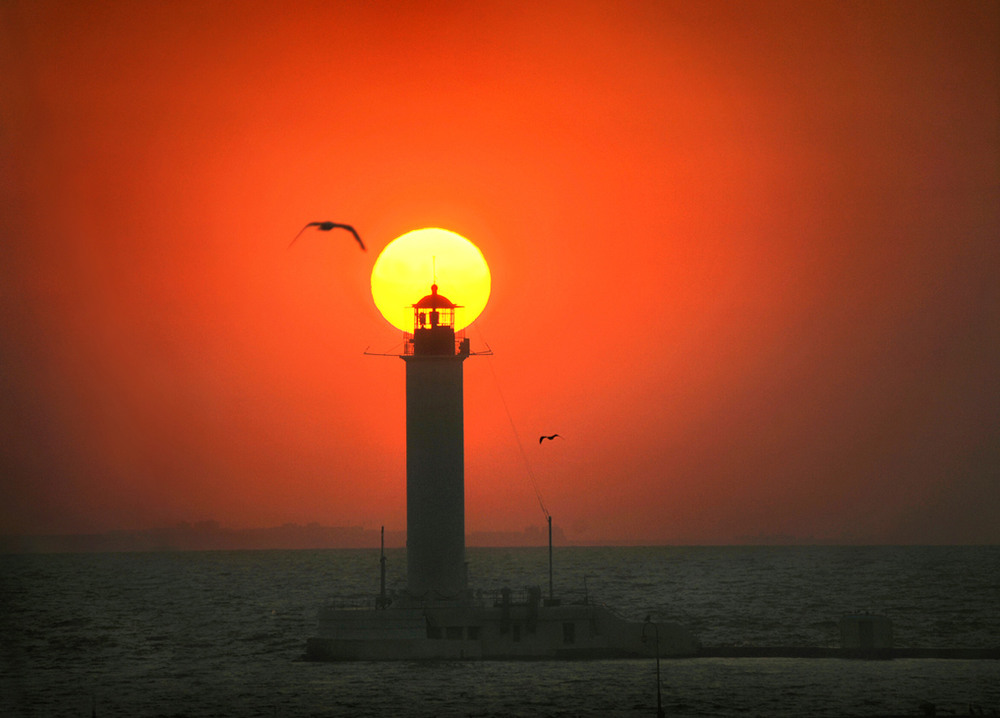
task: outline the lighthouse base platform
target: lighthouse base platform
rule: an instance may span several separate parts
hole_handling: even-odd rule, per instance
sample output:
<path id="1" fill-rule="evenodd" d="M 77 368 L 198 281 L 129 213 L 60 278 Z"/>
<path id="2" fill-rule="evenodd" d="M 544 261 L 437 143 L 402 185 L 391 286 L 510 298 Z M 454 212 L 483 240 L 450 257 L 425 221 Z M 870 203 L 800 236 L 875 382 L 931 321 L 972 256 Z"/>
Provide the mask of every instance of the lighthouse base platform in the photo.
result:
<path id="1" fill-rule="evenodd" d="M 672 623 L 645 623 L 628 621 L 604 606 L 583 604 L 560 605 L 550 601 L 506 602 L 489 605 L 471 600 L 433 603 L 418 606 L 409 602 L 379 610 L 367 609 L 325 609 L 320 611 L 318 636 L 307 640 L 306 659 L 321 661 L 579 659 L 649 657 L 656 655 L 658 638 L 660 657 L 698 655 L 700 645 L 685 627 Z"/>

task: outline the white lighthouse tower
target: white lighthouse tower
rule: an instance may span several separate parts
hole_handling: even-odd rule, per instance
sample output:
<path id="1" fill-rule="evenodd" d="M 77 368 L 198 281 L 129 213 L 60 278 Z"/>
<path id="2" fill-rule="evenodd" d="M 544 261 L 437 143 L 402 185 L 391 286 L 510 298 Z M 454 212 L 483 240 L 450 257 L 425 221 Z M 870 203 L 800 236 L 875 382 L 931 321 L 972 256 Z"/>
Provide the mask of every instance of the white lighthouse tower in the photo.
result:
<path id="1" fill-rule="evenodd" d="M 409 600 L 423 602 L 456 601 L 466 596 L 467 578 L 465 552 L 463 362 L 469 355 L 469 340 L 455 334 L 455 313 L 459 307 L 439 293 L 435 283 L 428 294 L 413 305 L 413 333 L 407 333 L 402 358 L 406 364 L 407 592 Z"/>
<path id="2" fill-rule="evenodd" d="M 402 357 L 406 366 L 407 569 L 407 588 L 385 594 L 385 559 L 381 559 L 381 590 L 372 608 L 333 606 L 319 610 L 317 635 L 307 640 L 306 656 L 313 660 L 395 660 L 553 658 L 605 658 L 697 654 L 697 642 L 685 627 L 661 622 L 656 629 L 655 644 L 646 644 L 646 624 L 627 621 L 605 607 L 588 602 L 565 604 L 551 597 L 543 603 L 538 585 L 518 593 L 507 587 L 468 588 L 465 549 L 463 363 L 470 355 L 469 340 L 455 331 L 457 310 L 461 308 L 442 295 L 434 283 L 429 294 L 413 304 L 413 331 L 406 333 Z"/>

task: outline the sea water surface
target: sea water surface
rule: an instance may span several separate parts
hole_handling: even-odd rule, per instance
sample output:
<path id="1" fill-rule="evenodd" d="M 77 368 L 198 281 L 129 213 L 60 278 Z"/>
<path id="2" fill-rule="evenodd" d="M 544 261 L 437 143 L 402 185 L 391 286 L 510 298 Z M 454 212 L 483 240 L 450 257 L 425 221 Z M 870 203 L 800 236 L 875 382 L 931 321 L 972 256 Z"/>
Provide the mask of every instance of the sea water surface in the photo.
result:
<path id="1" fill-rule="evenodd" d="M 653 660 L 493 662 L 310 663 L 302 660 L 306 639 L 315 633 L 317 610 L 325 604 L 371 602 L 379 586 L 378 550 L 171 552 L 0 556 L 0 716 L 280 716 L 656 716 L 656 667 Z M 564 600 L 605 603 L 629 618 L 682 622 L 706 645 L 838 646 L 838 620 L 844 612 L 871 611 L 892 618 L 896 647 L 1000 647 L 1000 547 L 712 547 L 588 548 L 556 548 L 555 589 Z M 938 714 L 1000 711 L 1000 660 L 709 659 L 661 660 L 662 700 L 667 716 L 841 716 L 922 715 L 922 704 L 935 703 Z M 548 584 L 547 548 L 468 549 L 470 585 L 486 589 Z M 405 551 L 389 550 L 390 588 L 403 586 Z"/>

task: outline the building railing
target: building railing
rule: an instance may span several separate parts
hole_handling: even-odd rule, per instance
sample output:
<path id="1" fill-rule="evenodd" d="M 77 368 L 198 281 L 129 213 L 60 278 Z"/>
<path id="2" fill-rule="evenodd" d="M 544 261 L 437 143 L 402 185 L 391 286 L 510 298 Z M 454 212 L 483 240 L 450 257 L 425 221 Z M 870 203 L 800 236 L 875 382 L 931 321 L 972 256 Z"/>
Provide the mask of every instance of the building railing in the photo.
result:
<path id="1" fill-rule="evenodd" d="M 412 332 L 404 332 L 403 352 L 402 356 L 414 356 L 414 336 Z M 465 339 L 465 329 L 455 332 L 455 338 L 453 350 L 453 356 L 460 353 L 462 344 Z"/>

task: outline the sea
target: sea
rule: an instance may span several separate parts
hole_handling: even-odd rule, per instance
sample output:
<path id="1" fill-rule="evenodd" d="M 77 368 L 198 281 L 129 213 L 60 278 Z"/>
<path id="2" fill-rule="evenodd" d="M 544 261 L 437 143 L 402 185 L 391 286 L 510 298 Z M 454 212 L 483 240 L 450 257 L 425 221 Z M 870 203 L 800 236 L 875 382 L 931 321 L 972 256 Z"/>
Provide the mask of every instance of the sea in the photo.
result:
<path id="1" fill-rule="evenodd" d="M 0 555 L 0 717 L 246 717 L 369 716 L 484 717 L 657 716 L 657 693 L 666 716 L 871 716 L 999 714 L 1000 710 L 1000 661 L 940 659 L 853 660 L 836 658 L 663 658 L 658 673 L 655 660 L 403 662 L 314 663 L 303 659 L 306 640 L 316 632 L 317 612 L 322 606 L 371 604 L 379 588 L 379 551 L 373 550 L 234 551 Z M 564 601 L 604 603 L 629 619 L 685 623 L 705 646 L 838 646 L 838 620 L 844 613 L 871 612 L 891 618 L 896 647 L 990 648 L 1000 646 L 1000 546 L 930 547 L 749 546 L 745 547 L 555 547 L 554 591 Z M 538 585 L 548 591 L 548 550 L 543 548 L 468 548 L 470 586 L 487 590 Z M 405 584 L 405 551 L 386 551 L 389 588 Z"/>

